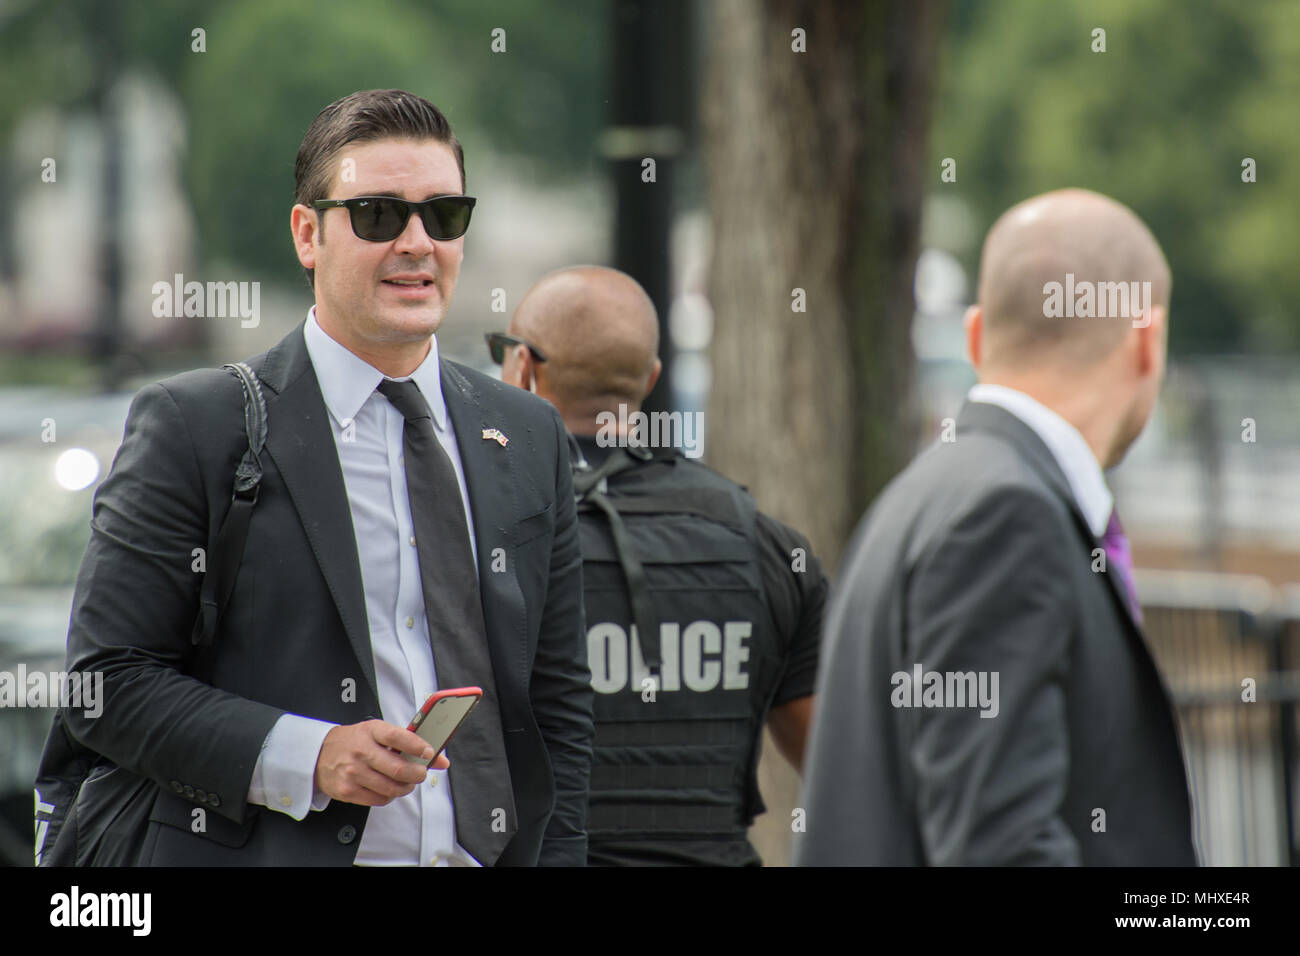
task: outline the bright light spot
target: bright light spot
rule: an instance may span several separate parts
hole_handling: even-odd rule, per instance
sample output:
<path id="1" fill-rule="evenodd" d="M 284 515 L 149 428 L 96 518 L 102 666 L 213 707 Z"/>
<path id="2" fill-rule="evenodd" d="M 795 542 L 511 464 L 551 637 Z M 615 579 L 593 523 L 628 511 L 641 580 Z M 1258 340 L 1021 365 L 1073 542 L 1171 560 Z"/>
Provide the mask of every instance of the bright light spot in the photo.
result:
<path id="1" fill-rule="evenodd" d="M 63 452 L 55 463 L 55 479 L 61 487 L 71 491 L 81 490 L 92 484 L 99 475 L 100 465 L 98 458 L 91 452 L 85 449 L 75 448 Z"/>
<path id="2" fill-rule="evenodd" d="M 670 310 L 669 329 L 675 347 L 680 350 L 702 350 L 708 348 L 712 338 L 714 314 L 709 299 L 700 293 L 685 293 L 677 298 L 672 304 Z"/>

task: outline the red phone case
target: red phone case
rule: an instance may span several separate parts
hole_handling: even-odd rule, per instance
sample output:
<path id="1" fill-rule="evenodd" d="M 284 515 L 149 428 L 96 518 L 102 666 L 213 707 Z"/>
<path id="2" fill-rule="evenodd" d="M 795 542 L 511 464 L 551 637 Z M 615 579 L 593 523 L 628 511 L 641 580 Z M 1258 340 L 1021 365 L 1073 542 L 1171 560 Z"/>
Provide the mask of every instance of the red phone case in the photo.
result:
<path id="1" fill-rule="evenodd" d="M 460 714 L 454 725 L 445 729 L 445 736 L 440 736 L 441 740 L 425 738 L 435 749 L 434 759 L 429 761 L 430 767 L 459 727 L 469 715 L 482 697 L 482 689 L 476 686 L 442 690 L 431 694 L 409 724 L 407 730 L 416 733 L 435 710 L 440 702 L 444 701 L 471 698 L 473 702 Z M 424 763 L 420 759 L 407 755 L 409 760 Z"/>

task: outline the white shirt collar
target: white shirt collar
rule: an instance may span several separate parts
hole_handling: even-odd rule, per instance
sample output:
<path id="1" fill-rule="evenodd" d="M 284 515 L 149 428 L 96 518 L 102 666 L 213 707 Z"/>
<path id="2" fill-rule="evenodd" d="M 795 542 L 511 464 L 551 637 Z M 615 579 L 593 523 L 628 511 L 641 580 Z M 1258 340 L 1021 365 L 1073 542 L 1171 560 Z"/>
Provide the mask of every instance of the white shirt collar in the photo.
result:
<path id="1" fill-rule="evenodd" d="M 1097 537 L 1103 537 L 1114 507 L 1113 497 L 1107 485 L 1100 465 L 1081 433 L 1060 415 L 1023 392 L 999 385 L 977 384 L 968 393 L 968 401 L 994 404 L 1013 414 L 1036 433 L 1048 448 L 1067 479 L 1076 501 L 1090 528 Z"/>
<path id="2" fill-rule="evenodd" d="M 319 382 L 326 406 L 339 425 L 354 419 L 366 401 L 386 376 L 332 338 L 318 325 L 314 304 L 309 312 L 304 328 L 305 343 Z M 438 344 L 434 334 L 429 353 L 421 364 L 408 378 L 415 381 L 430 408 L 435 426 L 439 431 L 445 430 L 446 408 L 441 386 Z"/>

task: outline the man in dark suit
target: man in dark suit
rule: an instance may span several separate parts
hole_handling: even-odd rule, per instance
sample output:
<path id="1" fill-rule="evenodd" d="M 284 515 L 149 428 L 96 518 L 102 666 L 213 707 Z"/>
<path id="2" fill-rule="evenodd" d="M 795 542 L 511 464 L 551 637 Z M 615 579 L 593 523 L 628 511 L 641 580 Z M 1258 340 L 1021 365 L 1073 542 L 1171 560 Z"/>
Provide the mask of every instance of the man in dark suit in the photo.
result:
<path id="1" fill-rule="evenodd" d="M 1163 375 L 1170 273 L 1154 236 L 1129 209 L 1096 193 L 1068 189 L 1022 202 L 998 220 L 983 246 L 978 303 L 966 313 L 968 349 L 979 379 L 954 427 L 886 488 L 855 535 L 829 612 L 803 802 L 807 830 L 795 839 L 799 864 L 974 864 L 1195 865 L 1188 784 L 1171 700 L 1144 642 L 1128 549 L 1102 470 L 1117 465 L 1148 419 Z"/>
<path id="2" fill-rule="evenodd" d="M 291 225 L 299 258 L 313 284 L 316 303 L 306 320 L 268 352 L 249 360 L 265 394 L 269 427 L 260 489 L 233 592 L 211 647 L 191 645 L 201 578 L 197 549 L 207 549 L 230 504 L 234 471 L 246 447 L 241 384 L 226 371 L 199 370 L 150 385 L 135 398 L 112 471 L 96 493 L 90 543 L 78 579 L 69 635 L 69 668 L 103 671 L 106 703 L 97 721 L 65 710 L 70 733 L 127 773 L 159 784 L 139 858 L 141 864 L 334 865 L 583 865 L 592 726 L 575 513 L 564 424 L 549 404 L 440 357 L 436 337 L 456 284 L 472 202 L 464 196 L 463 153 L 442 113 L 417 95 L 391 90 L 356 93 L 329 106 L 313 121 L 299 150 Z M 404 727 L 432 690 L 482 686 L 481 700 L 433 770 L 431 747 Z"/>

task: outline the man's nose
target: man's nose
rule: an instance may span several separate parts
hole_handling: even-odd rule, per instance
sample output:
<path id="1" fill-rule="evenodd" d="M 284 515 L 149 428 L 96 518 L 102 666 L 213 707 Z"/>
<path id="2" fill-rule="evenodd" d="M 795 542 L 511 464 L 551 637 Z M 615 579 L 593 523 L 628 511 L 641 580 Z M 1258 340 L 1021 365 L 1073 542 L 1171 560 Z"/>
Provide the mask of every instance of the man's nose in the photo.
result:
<path id="1" fill-rule="evenodd" d="M 403 231 L 394 241 L 394 251 L 421 257 L 432 254 L 436 247 L 435 241 L 429 237 L 424 228 L 422 217 L 413 209 Z"/>

